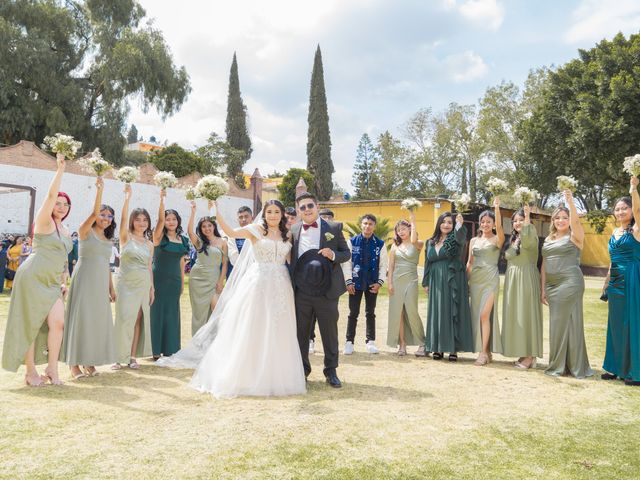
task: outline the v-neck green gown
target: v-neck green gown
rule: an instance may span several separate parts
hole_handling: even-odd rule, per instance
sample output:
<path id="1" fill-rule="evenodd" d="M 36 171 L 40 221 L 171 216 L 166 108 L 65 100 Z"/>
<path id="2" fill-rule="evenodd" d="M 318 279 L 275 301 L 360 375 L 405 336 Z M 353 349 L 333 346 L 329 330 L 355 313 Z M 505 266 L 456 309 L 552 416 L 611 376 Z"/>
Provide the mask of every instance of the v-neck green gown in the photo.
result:
<path id="1" fill-rule="evenodd" d="M 214 297 L 219 296 L 216 292 L 216 285 L 220 276 L 223 258 L 223 252 L 217 247 L 209 245 L 207 248 L 207 253 L 199 251 L 197 257 L 195 264 L 191 270 L 189 276 L 189 284 L 190 300 L 192 312 L 192 336 L 208 321 L 211 314 L 211 303 Z"/>

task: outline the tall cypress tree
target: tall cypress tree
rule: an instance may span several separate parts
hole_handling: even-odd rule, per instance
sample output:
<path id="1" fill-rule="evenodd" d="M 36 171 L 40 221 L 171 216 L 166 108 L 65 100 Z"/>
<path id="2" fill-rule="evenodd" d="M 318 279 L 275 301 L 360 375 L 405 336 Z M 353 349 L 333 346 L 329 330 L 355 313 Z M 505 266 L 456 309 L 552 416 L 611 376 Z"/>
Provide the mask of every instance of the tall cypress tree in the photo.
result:
<path id="1" fill-rule="evenodd" d="M 236 162 L 230 163 L 227 167 L 227 174 L 240 182 L 242 178 L 242 170 L 244 165 L 251 155 L 252 151 L 251 140 L 248 132 L 246 114 L 246 107 L 242 100 L 239 83 L 238 67 L 235 51 L 234 53 L 230 73 L 229 80 L 228 101 L 226 123 L 226 140 L 229 146 L 233 148 L 244 152 L 244 157 L 241 162 Z M 244 186 L 242 181 L 239 185 Z"/>
<path id="2" fill-rule="evenodd" d="M 335 170 L 331 158 L 331 143 L 329 127 L 329 121 L 323 71 L 321 52 L 318 44 L 315 56 L 311 80 L 308 120 L 307 165 L 307 170 L 314 175 L 314 185 L 316 194 L 320 200 L 328 200 L 331 196 L 333 187 L 332 174 Z"/>

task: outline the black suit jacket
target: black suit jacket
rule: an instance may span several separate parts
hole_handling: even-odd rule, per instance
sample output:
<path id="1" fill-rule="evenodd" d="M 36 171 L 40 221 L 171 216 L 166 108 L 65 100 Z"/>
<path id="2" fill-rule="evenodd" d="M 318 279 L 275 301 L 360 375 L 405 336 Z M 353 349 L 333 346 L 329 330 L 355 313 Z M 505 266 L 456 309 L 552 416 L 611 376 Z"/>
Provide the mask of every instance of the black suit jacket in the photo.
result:
<path id="1" fill-rule="evenodd" d="M 318 218 L 320 226 L 320 249 L 325 248 L 330 248 L 335 254 L 335 259 L 332 263 L 331 278 L 331 285 L 326 295 L 327 298 L 336 299 L 341 295 L 346 292 L 346 287 L 343 273 L 340 264 L 345 262 L 351 260 L 351 252 L 349 248 L 342 232 L 342 223 L 334 222 L 328 222 L 322 219 Z M 300 233 L 302 229 L 302 222 L 298 222 L 292 226 L 291 233 L 293 246 L 291 256 L 290 270 L 293 280 L 293 274 L 298 257 L 298 248 Z M 327 239 L 327 233 L 333 234 L 333 238 Z"/>

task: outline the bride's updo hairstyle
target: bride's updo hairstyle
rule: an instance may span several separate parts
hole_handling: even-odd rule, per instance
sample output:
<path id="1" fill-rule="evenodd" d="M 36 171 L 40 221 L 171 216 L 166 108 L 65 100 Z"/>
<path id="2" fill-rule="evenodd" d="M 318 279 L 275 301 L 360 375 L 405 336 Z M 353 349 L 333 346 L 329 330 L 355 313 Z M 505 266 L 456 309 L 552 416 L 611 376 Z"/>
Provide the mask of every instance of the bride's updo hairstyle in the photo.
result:
<path id="1" fill-rule="evenodd" d="M 287 219 L 285 215 L 284 216 L 285 209 L 284 205 L 279 201 L 274 199 L 272 200 L 268 200 L 264 205 L 262 213 L 262 225 L 264 229 L 264 235 L 266 236 L 268 233 L 268 225 L 266 219 L 266 211 L 267 207 L 274 205 L 280 210 L 280 215 L 281 215 L 278 227 L 281 233 L 283 241 L 288 241 L 288 231 L 286 227 L 287 223 Z"/>

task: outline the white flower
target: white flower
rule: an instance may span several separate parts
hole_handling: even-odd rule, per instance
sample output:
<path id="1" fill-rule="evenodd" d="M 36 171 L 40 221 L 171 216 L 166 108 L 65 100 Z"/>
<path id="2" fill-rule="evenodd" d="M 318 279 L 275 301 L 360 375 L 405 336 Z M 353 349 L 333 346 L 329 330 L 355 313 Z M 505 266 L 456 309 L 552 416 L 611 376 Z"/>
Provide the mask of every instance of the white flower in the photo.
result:
<path id="1" fill-rule="evenodd" d="M 139 172 L 137 168 L 130 166 L 124 166 L 118 170 L 114 173 L 115 178 L 127 184 L 133 183 L 138 180 L 139 176 Z"/>
<path id="2" fill-rule="evenodd" d="M 208 200 L 216 200 L 227 193 L 229 189 L 228 183 L 220 177 L 215 175 L 207 175 L 199 180 L 196 185 L 195 190 L 199 196 Z"/>
<path id="3" fill-rule="evenodd" d="M 336 237 L 335 236 L 329 232 L 326 232 L 325 235 L 325 237 L 327 241 L 331 241 L 331 240 Z"/>
<path id="4" fill-rule="evenodd" d="M 539 198 L 539 194 L 536 190 L 521 186 L 518 186 L 515 191 L 513 195 L 514 199 L 519 203 L 523 205 L 528 205 L 535 202 Z"/>
<path id="5" fill-rule="evenodd" d="M 413 211 L 422 206 L 422 202 L 414 198 L 407 198 L 401 202 L 401 209 L 411 211 Z"/>
<path id="6" fill-rule="evenodd" d="M 626 157 L 624 161 L 623 166 L 624 171 L 628 173 L 633 176 L 638 177 L 640 176 L 640 153 L 629 157 Z"/>
<path id="7" fill-rule="evenodd" d="M 175 175 L 171 172 L 159 171 L 154 177 L 154 183 L 158 186 L 163 190 L 167 188 L 171 188 L 175 186 L 177 182 Z"/>
<path id="8" fill-rule="evenodd" d="M 565 190 L 569 190 L 572 192 L 576 191 L 578 185 L 578 181 L 574 177 L 568 176 L 557 176 L 557 189 L 561 192 Z"/>
<path id="9" fill-rule="evenodd" d="M 107 170 L 111 169 L 111 165 L 107 161 L 103 159 L 101 153 L 97 147 L 91 154 L 90 156 L 79 159 L 78 163 L 83 166 L 85 170 L 95 173 L 98 176 L 102 176 Z"/>
<path id="10" fill-rule="evenodd" d="M 498 196 L 507 192 L 510 189 L 507 181 L 494 177 L 490 177 L 486 184 L 487 190 L 493 194 L 494 196 Z"/>
<path id="11" fill-rule="evenodd" d="M 468 193 L 464 193 L 454 196 L 453 198 L 456 208 L 459 212 L 463 212 L 468 210 L 471 203 L 471 198 Z"/>
<path id="12" fill-rule="evenodd" d="M 44 138 L 44 145 L 50 149 L 53 153 L 60 153 L 65 156 L 65 158 L 70 160 L 75 159 L 76 155 L 82 144 L 81 142 L 74 140 L 72 136 L 65 135 L 57 133 L 53 136 L 48 136 Z"/>
<path id="13" fill-rule="evenodd" d="M 195 198 L 200 198 L 198 193 L 194 187 L 190 186 L 185 189 L 185 196 L 186 200 L 191 201 L 197 199 Z"/>

